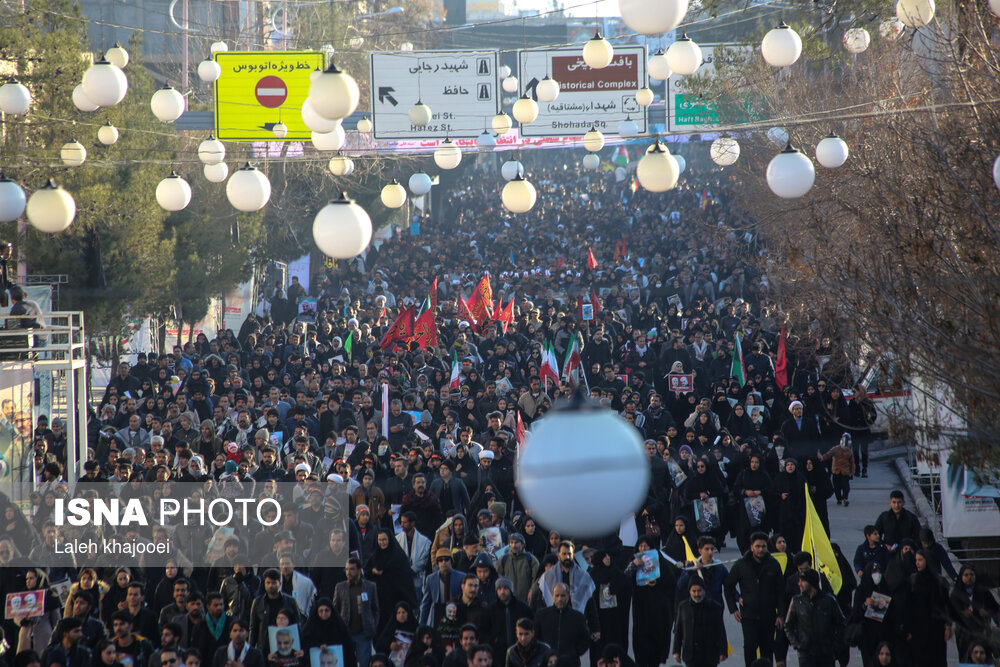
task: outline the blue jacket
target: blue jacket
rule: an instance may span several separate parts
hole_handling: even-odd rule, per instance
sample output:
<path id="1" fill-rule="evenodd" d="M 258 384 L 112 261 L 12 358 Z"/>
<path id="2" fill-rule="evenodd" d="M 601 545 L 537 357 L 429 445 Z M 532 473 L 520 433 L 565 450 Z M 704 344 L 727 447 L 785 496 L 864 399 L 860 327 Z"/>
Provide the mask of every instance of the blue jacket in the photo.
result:
<path id="1" fill-rule="evenodd" d="M 869 563 L 875 563 L 879 566 L 880 570 L 884 573 L 890 558 L 890 552 L 884 543 L 880 542 L 874 547 L 869 547 L 867 539 L 857 547 L 853 562 L 855 572 L 863 572 Z"/>
<path id="2" fill-rule="evenodd" d="M 705 584 L 707 598 L 724 606 L 725 604 L 724 591 L 724 583 L 728 573 L 728 569 L 723 565 L 715 565 L 701 570 Z M 697 570 L 684 570 L 678 579 L 678 589 L 686 598 L 687 594 L 687 587 L 692 576 L 697 576 Z"/>
<path id="3" fill-rule="evenodd" d="M 456 570 L 452 570 L 449 586 L 450 590 L 448 600 L 441 600 L 441 594 L 440 570 L 437 570 L 425 578 L 420 605 L 420 625 L 434 626 L 434 604 L 439 603 L 447 603 L 461 595 L 461 585 L 466 573 Z"/>

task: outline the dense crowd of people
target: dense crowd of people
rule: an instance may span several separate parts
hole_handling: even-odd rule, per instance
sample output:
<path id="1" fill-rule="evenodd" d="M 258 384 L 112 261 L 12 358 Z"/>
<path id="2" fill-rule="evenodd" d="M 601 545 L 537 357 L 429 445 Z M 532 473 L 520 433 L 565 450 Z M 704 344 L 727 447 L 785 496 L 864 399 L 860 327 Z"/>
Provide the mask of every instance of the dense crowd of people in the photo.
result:
<path id="1" fill-rule="evenodd" d="M 804 336 L 787 358 L 787 381 L 775 373 L 783 318 L 765 281 L 742 258 L 753 248 L 731 212 L 725 179 L 694 167 L 667 200 L 622 186 L 611 172 L 579 172 L 550 164 L 532 167 L 532 179 L 542 193 L 535 211 L 515 218 L 502 212 L 494 183 L 484 179 L 445 196 L 437 217 L 420 220 L 420 235 L 400 234 L 301 285 L 298 279 L 269 293 L 264 314 L 251 316 L 238 332 L 226 331 L 118 366 L 99 405 L 87 419 L 86 481 L 125 495 L 170 482 L 238 484 L 243 494 L 276 494 L 274 482 L 295 485 L 282 499 L 282 522 L 273 528 L 231 535 L 208 567 L 179 559 L 124 559 L 119 567 L 101 567 L 73 558 L 47 568 L 58 532 L 51 513 L 56 499 L 80 493 L 64 481 L 67 443 L 63 422 L 38 419 L 30 450 L 34 488 L 29 507 L 0 501 L 0 595 L 33 590 L 46 599 L 43 615 L 2 620 L 8 650 L 0 658 L 9 667 L 355 667 L 577 667 L 588 652 L 591 667 L 655 667 L 672 659 L 692 667 L 742 659 L 747 665 L 784 664 L 791 649 L 803 665 L 849 664 L 849 646 L 859 647 L 864 665 L 941 665 L 953 633 L 963 659 L 986 665 L 997 654 L 993 631 L 1000 607 L 970 566 L 954 572 L 948 555 L 895 491 L 852 555 L 835 546 L 840 586 L 801 548 L 809 501 L 827 533 L 831 500 L 849 506 L 851 479 L 867 476 L 873 410 L 863 388 L 821 372 L 816 357 L 832 355 L 829 340 Z M 571 377 L 542 382 L 543 357 L 550 343 L 560 364 L 578 345 L 586 392 L 641 433 L 653 476 L 633 529 L 586 541 L 539 524 L 519 500 L 514 472 L 520 424 L 529 427 L 576 389 Z M 437 344 L 424 347 L 401 339 L 379 345 L 401 308 L 436 308 Z M 513 323 L 471 320 L 459 307 L 486 274 L 500 303 L 514 302 Z M 331 526 L 332 489 L 347 489 L 349 525 Z M 732 656 L 723 616 L 730 613 L 741 626 L 743 656 Z M 307 295 L 318 298 L 315 321 L 298 321 L 296 304 Z M 168 526 L 155 526 L 134 538 L 153 542 L 171 538 Z M 724 564 L 716 554 L 728 544 L 744 555 Z M 733 368 L 737 336 L 744 356 L 739 374 Z M 677 389 L 670 376 L 690 378 L 687 390 Z M 454 358 L 459 365 L 457 388 L 451 382 Z"/>

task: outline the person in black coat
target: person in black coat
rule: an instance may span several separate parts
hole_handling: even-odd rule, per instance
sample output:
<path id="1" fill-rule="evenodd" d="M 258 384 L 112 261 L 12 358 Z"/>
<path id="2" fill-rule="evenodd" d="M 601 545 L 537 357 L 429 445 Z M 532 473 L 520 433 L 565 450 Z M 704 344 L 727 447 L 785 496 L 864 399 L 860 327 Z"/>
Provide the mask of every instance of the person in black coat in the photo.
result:
<path id="1" fill-rule="evenodd" d="M 992 593 L 987 587 L 977 583 L 977 575 L 975 569 L 967 565 L 961 568 L 958 578 L 949 598 L 951 616 L 955 622 L 957 644 L 960 656 L 966 656 L 975 640 L 988 635 L 991 623 L 1000 619 L 1000 607 Z"/>
<path id="2" fill-rule="evenodd" d="M 380 614 L 379 627 L 384 627 L 392 614 L 397 602 L 405 601 L 413 608 L 417 608 L 418 604 L 409 560 L 390 531 L 380 530 L 378 534 L 376 550 L 364 567 L 368 579 L 376 584 L 378 593 Z"/>
<path id="3" fill-rule="evenodd" d="M 788 544 L 793 546 L 801 544 L 804 527 L 804 520 L 806 508 L 805 494 L 806 484 L 806 479 L 798 469 L 796 459 L 787 457 L 784 462 L 784 471 L 777 474 L 775 481 L 775 492 L 779 499 L 779 530 L 785 537 Z"/>
<path id="4" fill-rule="evenodd" d="M 820 435 L 815 417 L 804 414 L 803 404 L 799 401 L 793 401 L 789 407 L 790 417 L 783 422 L 780 430 L 789 447 L 793 456 L 802 456 L 814 451 L 820 439 Z"/>
<path id="5" fill-rule="evenodd" d="M 366 667 L 357 665 L 357 659 L 349 628 L 339 613 L 329 597 L 319 597 L 313 606 L 308 619 L 302 628 L 301 645 L 304 652 L 314 647 L 342 645 L 345 667 Z"/>
<path id="6" fill-rule="evenodd" d="M 828 536 L 830 532 L 829 518 L 827 504 L 828 499 L 833 495 L 833 487 L 829 471 L 814 457 L 808 457 L 804 465 L 804 475 L 809 486 L 809 493 L 818 516 Z"/>
<path id="7" fill-rule="evenodd" d="M 517 640 L 516 625 L 520 619 L 531 619 L 533 615 L 531 608 L 524 602 L 513 596 L 513 582 L 505 577 L 501 577 L 496 580 L 495 586 L 497 600 L 488 605 L 480 620 L 479 631 L 480 639 L 491 645 L 496 656 L 503 655 Z"/>
<path id="8" fill-rule="evenodd" d="M 768 553 L 766 533 L 758 532 L 751 535 L 751 550 L 734 565 L 725 581 L 725 594 L 728 610 L 742 626 L 745 664 L 749 666 L 757 657 L 758 649 L 761 657 L 771 661 L 776 628 L 781 628 L 778 613 L 784 591 L 785 580 L 779 563 Z"/>
<path id="9" fill-rule="evenodd" d="M 632 583 L 622 570 L 615 566 L 611 555 L 608 551 L 598 550 L 591 557 L 592 566 L 589 573 L 596 587 L 593 596 L 601 627 L 601 636 L 593 645 L 590 652 L 591 667 L 597 667 L 597 663 L 605 646 L 615 644 L 627 650 L 629 645 L 629 619 L 632 591 Z"/>
<path id="10" fill-rule="evenodd" d="M 745 553 L 750 545 L 749 539 L 752 532 L 759 530 L 764 530 L 771 525 L 769 514 L 778 508 L 773 503 L 773 483 L 763 466 L 764 461 L 762 454 L 754 453 L 750 455 L 748 468 L 741 471 L 736 478 L 733 489 L 737 499 L 737 514 L 738 518 L 737 537 L 737 544 L 741 553 Z M 747 499 L 753 500 L 760 497 L 764 502 L 764 512 L 763 516 L 754 513 L 755 505 L 748 509 Z"/>
<path id="11" fill-rule="evenodd" d="M 915 555 L 916 572 L 911 576 L 909 587 L 909 593 L 905 608 L 904 630 L 906 634 L 906 644 L 911 652 L 910 663 L 916 667 L 929 667 L 947 664 L 947 643 L 951 640 L 952 630 L 951 622 L 948 612 L 948 595 L 944 581 L 934 570 L 933 557 L 928 551 L 922 550 Z"/>
<path id="12" fill-rule="evenodd" d="M 264 667 L 264 657 L 260 650 L 248 645 L 249 628 L 246 622 L 241 619 L 235 619 L 230 629 L 230 642 L 217 649 L 213 657 L 211 667 L 226 667 L 232 659 L 237 661 L 245 667 Z"/>
<path id="13" fill-rule="evenodd" d="M 557 655 L 571 667 L 580 667 L 580 657 L 590 648 L 591 635 L 584 615 L 571 607 L 569 587 L 562 583 L 558 583 L 553 588 L 553 604 L 538 611 L 535 618 L 536 638 L 550 646 Z"/>
<path id="14" fill-rule="evenodd" d="M 887 642 L 891 645 L 897 645 L 901 635 L 903 614 L 904 610 L 894 598 L 885 608 L 874 593 L 892 597 L 890 589 L 878 564 L 870 563 L 866 566 L 854 595 L 854 599 L 851 612 L 848 618 L 848 626 L 860 626 L 860 649 L 863 666 L 875 664 L 877 650 L 880 644 Z M 884 618 L 879 620 L 865 616 L 868 608 L 885 613 Z"/>
<path id="15" fill-rule="evenodd" d="M 675 570 L 655 548 L 653 539 L 642 535 L 636 543 L 638 553 L 625 570 L 626 578 L 636 580 L 633 590 L 632 605 L 633 627 L 632 635 L 633 651 L 637 667 L 656 667 L 668 659 L 670 650 L 670 639 L 668 629 L 672 626 L 675 603 L 676 579 Z M 639 576 L 644 566 L 644 557 L 650 554 L 659 562 L 659 578 L 646 580 Z"/>
<path id="16" fill-rule="evenodd" d="M 713 667 L 726 659 L 728 655 L 728 642 L 723 619 L 723 606 L 707 598 L 704 583 L 700 578 L 693 577 L 688 585 L 688 597 L 678 605 L 677 616 L 674 632 L 673 657 L 677 661 L 682 661 L 688 667 Z"/>

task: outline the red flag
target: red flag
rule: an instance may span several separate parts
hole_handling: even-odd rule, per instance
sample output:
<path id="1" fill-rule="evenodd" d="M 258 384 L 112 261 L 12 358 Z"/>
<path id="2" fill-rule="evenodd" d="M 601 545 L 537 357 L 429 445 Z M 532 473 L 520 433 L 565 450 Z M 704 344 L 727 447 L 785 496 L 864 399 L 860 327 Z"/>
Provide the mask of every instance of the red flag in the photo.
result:
<path id="1" fill-rule="evenodd" d="M 597 261 L 592 251 L 592 248 L 588 247 L 587 260 L 587 265 L 588 269 L 592 271 L 597 268 Z"/>
<path id="2" fill-rule="evenodd" d="M 458 314 L 459 318 L 468 321 L 474 331 L 478 330 L 477 321 L 468 304 L 464 298 L 459 292 L 458 299 Z"/>
<path id="3" fill-rule="evenodd" d="M 384 350 L 388 348 L 393 341 L 400 340 L 404 342 L 408 341 L 413 335 L 414 323 L 414 310 L 412 306 L 408 306 L 401 311 L 399 315 L 389 328 L 379 343 L 379 347 Z"/>
<path id="4" fill-rule="evenodd" d="M 496 317 L 497 321 L 501 323 L 503 332 L 505 335 L 507 333 L 508 327 L 512 325 L 514 320 L 513 309 L 515 299 L 512 295 L 507 305 L 501 310 L 498 302 L 499 315 Z"/>
<path id="5" fill-rule="evenodd" d="M 520 410 L 516 410 L 516 418 L 515 435 L 518 453 L 521 453 L 523 446 L 524 448 L 527 433 L 523 423 Z"/>
<path id="6" fill-rule="evenodd" d="M 583 304 L 582 297 L 578 295 L 577 300 L 577 320 L 582 322 L 583 318 L 583 307 L 582 309 Z"/>
<path id="7" fill-rule="evenodd" d="M 436 275 L 431 285 L 430 292 L 428 298 L 430 302 L 430 310 L 436 310 L 438 303 L 438 279 Z"/>
<path id="8" fill-rule="evenodd" d="M 438 345 L 437 334 L 437 328 L 433 310 L 428 308 L 414 323 L 412 340 L 418 344 L 421 350 Z"/>
<path id="9" fill-rule="evenodd" d="M 785 329 L 783 325 L 782 327 L 778 344 L 777 357 L 775 368 L 775 380 L 780 390 L 783 389 L 788 383 Z"/>
<path id="10" fill-rule="evenodd" d="M 616 240 L 615 244 L 614 255 L 614 259 L 616 260 L 620 259 L 621 255 L 621 242 Z"/>
<path id="11" fill-rule="evenodd" d="M 477 322 L 484 324 L 492 318 L 493 309 L 492 290 L 490 283 L 489 276 L 485 274 L 469 298 L 467 304 L 470 311 L 474 316 Z"/>
<path id="12" fill-rule="evenodd" d="M 590 299 L 593 309 L 595 315 L 599 314 L 604 311 L 600 301 L 597 296 L 595 292 L 592 287 Z"/>

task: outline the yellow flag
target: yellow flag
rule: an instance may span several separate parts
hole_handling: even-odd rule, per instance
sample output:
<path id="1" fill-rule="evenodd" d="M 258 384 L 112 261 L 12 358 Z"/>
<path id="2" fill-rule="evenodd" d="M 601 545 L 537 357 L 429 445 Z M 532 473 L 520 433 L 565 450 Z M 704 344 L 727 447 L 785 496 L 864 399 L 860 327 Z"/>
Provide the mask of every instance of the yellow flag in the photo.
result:
<path id="1" fill-rule="evenodd" d="M 686 561 L 695 562 L 698 560 L 693 551 L 686 537 L 687 536 L 682 536 L 685 548 L 685 557 Z"/>
<path id="2" fill-rule="evenodd" d="M 781 568 L 782 573 L 785 574 L 786 572 L 788 561 L 788 554 L 784 552 L 774 552 L 770 554 L 776 559 L 779 564 Z"/>
<path id="3" fill-rule="evenodd" d="M 805 488 L 806 512 L 801 551 L 810 553 L 813 560 L 813 567 L 824 574 L 830 583 L 835 594 L 839 593 L 843 582 L 841 572 L 829 539 L 814 507 L 806 483 Z"/>

